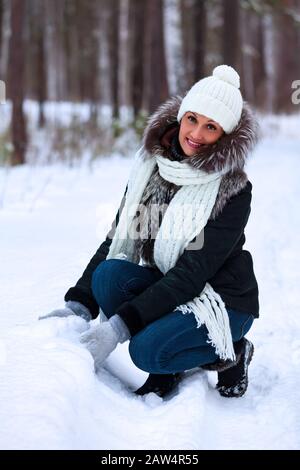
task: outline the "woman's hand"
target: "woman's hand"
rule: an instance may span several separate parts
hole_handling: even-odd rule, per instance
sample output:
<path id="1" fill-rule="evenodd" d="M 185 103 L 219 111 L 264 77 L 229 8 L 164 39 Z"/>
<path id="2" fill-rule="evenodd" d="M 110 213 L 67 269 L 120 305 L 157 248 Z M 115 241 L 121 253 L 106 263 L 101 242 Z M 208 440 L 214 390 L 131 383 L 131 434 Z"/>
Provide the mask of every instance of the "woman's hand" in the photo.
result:
<path id="1" fill-rule="evenodd" d="M 80 341 L 81 343 L 86 344 L 87 349 L 89 350 L 94 359 L 95 363 L 95 370 L 97 371 L 104 361 L 109 355 L 116 347 L 119 342 L 119 336 L 112 326 L 110 322 L 106 321 L 88 331 L 81 334 Z"/>
<path id="2" fill-rule="evenodd" d="M 38 319 L 41 320 L 47 319 L 53 317 L 58 317 L 62 318 L 63 317 L 67 317 L 75 314 L 73 310 L 67 307 L 59 309 L 57 309 L 50 312 L 49 313 L 39 317 Z"/>
<path id="3" fill-rule="evenodd" d="M 75 315 L 79 316 L 88 322 L 92 319 L 89 309 L 79 302 L 75 301 L 67 301 L 64 308 L 54 310 L 47 314 L 39 317 L 38 319 L 41 320 L 53 317 L 67 317 L 71 315 Z"/>

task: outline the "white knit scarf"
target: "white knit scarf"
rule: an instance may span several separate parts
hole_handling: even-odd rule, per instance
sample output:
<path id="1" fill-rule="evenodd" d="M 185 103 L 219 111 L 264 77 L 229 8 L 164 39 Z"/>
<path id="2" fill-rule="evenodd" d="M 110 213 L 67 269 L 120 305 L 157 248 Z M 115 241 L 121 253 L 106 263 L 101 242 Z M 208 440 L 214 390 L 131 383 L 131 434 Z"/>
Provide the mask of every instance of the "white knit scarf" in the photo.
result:
<path id="1" fill-rule="evenodd" d="M 217 172 L 209 174 L 201 170 L 195 169 L 184 162 L 172 161 L 160 156 L 144 158 L 144 152 L 142 147 L 137 153 L 129 178 L 125 203 L 107 258 L 126 258 L 130 261 L 139 262 L 134 251 L 134 240 L 132 236 L 132 222 L 145 188 L 156 164 L 157 164 L 162 178 L 181 187 L 171 200 L 162 221 L 154 243 L 154 259 L 157 266 L 163 274 L 167 273 L 175 264 L 188 245 L 192 246 L 191 241 L 204 230 L 216 200 L 222 176 L 227 171 Z M 177 306 L 175 310 L 180 310 L 183 314 L 194 313 L 198 328 L 204 323 L 208 331 L 208 342 L 215 346 L 216 354 L 222 359 L 235 359 L 229 320 L 225 305 L 219 294 L 215 292 L 210 284 L 206 283 L 204 289 L 195 298 L 183 305 Z"/>

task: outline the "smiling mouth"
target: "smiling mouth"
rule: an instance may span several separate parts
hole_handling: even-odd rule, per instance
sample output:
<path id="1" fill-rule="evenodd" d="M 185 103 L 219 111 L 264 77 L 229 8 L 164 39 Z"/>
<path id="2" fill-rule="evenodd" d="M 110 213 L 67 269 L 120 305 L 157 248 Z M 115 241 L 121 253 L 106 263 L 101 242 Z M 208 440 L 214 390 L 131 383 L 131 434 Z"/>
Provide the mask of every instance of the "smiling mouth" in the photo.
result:
<path id="1" fill-rule="evenodd" d="M 186 138 L 186 141 L 189 146 L 194 149 L 197 149 L 203 145 L 204 144 L 198 143 L 197 143 L 193 141 L 188 138 Z"/>

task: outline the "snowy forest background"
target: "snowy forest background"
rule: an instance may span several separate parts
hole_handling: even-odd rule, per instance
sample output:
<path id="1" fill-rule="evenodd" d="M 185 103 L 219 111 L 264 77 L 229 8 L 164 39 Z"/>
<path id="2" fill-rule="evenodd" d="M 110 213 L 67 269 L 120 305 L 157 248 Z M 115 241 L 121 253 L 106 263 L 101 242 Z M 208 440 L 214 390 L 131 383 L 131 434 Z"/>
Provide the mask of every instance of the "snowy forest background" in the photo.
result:
<path id="1" fill-rule="evenodd" d="M 300 82 L 300 0 L 0 0 L 0 79 L 6 83 L 6 99 L 0 107 L 0 449 L 213 449 L 300 449 L 300 326 L 299 303 L 300 257 L 299 242 L 300 102 L 291 98 Z M 80 334 L 87 326 L 83 319 L 71 317 L 38 321 L 38 317 L 64 305 L 63 299 L 67 290 L 75 284 L 109 230 L 126 185 L 134 154 L 138 147 L 147 116 L 170 95 L 184 93 L 193 82 L 212 72 L 213 67 L 222 63 L 233 65 L 240 72 L 242 94 L 254 107 L 260 126 L 261 138 L 256 148 L 248 157 L 245 170 L 253 186 L 251 212 L 246 229 L 246 249 L 252 253 L 259 290 L 260 316 L 246 336 L 254 343 L 255 351 L 249 370 L 249 385 L 246 395 L 239 399 L 225 399 L 215 389 L 216 373 L 195 369 L 187 371 L 177 390 L 165 401 L 153 393 L 140 397 L 131 392 L 146 381 L 147 374 L 134 366 L 128 354 L 128 342 L 118 346 L 96 376 L 91 356 L 79 341 Z"/>
<path id="2" fill-rule="evenodd" d="M 0 79 L 6 83 L 8 104 L 12 106 L 12 118 L 2 116 L 0 140 L 0 163 L 8 162 L 15 164 L 26 162 L 26 152 L 40 154 L 33 140 L 32 126 L 47 130 L 49 145 L 49 158 L 74 159 L 81 156 L 88 139 L 94 158 L 112 148 L 116 138 L 131 128 L 139 135 L 144 126 L 146 116 L 171 95 L 184 93 L 196 81 L 212 71 L 214 66 L 223 63 L 236 67 L 241 77 L 241 90 L 245 99 L 261 111 L 274 113 L 295 112 L 297 108 L 291 99 L 293 82 L 300 79 L 300 0 L 41 0 L 0 0 Z M 78 108 L 69 109 L 69 123 L 63 123 L 52 115 L 62 115 L 59 106 L 62 102 L 86 104 L 84 116 L 78 117 Z M 25 111 L 29 101 L 38 105 L 38 115 L 35 123 L 30 122 L 30 113 Z M 109 106 L 109 114 L 101 117 L 102 106 Z M 47 115 L 47 107 L 50 103 L 59 105 L 49 109 Z"/>

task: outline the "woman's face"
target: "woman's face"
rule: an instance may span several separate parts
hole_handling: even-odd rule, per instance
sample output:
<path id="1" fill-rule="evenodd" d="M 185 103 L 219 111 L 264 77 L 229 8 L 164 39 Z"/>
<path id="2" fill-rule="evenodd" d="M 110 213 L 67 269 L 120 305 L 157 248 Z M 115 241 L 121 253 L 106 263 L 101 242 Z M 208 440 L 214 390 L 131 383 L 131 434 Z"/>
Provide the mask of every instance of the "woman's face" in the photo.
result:
<path id="1" fill-rule="evenodd" d="M 209 145 L 214 143 L 222 136 L 224 132 L 222 128 L 219 124 L 203 115 L 193 112 L 186 112 L 181 120 L 179 134 L 179 143 L 186 156 L 192 156 L 196 154 L 201 145 Z"/>

